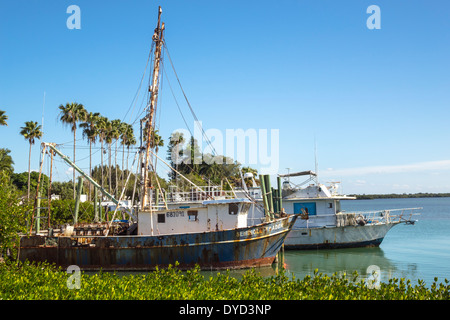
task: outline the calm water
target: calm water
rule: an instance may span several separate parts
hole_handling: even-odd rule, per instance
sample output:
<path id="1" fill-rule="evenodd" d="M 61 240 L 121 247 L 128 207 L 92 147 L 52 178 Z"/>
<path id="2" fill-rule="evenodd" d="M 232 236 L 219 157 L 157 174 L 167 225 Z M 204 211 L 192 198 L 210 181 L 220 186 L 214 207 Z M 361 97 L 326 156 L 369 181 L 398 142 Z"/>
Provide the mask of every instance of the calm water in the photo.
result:
<path id="1" fill-rule="evenodd" d="M 450 280 L 450 198 L 413 198 L 406 199 L 345 200 L 341 202 L 342 209 L 346 211 L 365 211 L 422 207 L 420 215 L 412 217 L 418 221 L 413 225 L 401 224 L 393 227 L 387 234 L 380 246 L 375 248 L 358 248 L 323 250 L 285 251 L 285 265 L 288 275 L 302 279 L 307 275 L 313 275 L 315 269 L 324 274 L 350 275 L 356 270 L 361 278 L 367 278 L 375 267 L 379 272 L 381 281 L 386 282 L 391 278 L 403 278 L 410 279 L 413 284 L 417 284 L 418 279 L 424 280 L 427 286 L 431 285 L 437 276 L 439 282 L 444 282 L 445 278 Z M 271 276 L 276 274 L 276 269 L 272 267 L 256 269 L 262 276 Z M 230 275 L 239 278 L 249 270 L 230 270 Z M 217 275 L 217 271 L 201 271 L 206 278 Z"/>
<path id="2" fill-rule="evenodd" d="M 348 211 L 366 211 L 384 209 L 423 207 L 419 215 L 414 218 L 419 221 L 414 225 L 401 224 L 394 227 L 388 232 L 380 247 L 374 248 L 339 249 L 331 250 L 295 251 L 285 251 L 285 262 L 288 273 L 293 274 L 297 278 L 302 278 L 307 275 L 313 275 L 315 268 L 324 274 L 343 273 L 351 274 L 355 270 L 364 278 L 371 273 L 368 266 L 376 266 L 380 272 L 381 281 L 385 282 L 392 278 L 403 278 L 410 279 L 414 285 L 418 279 L 424 280 L 428 286 L 433 282 L 435 276 L 442 283 L 446 277 L 450 281 L 450 198 L 412 198 L 406 199 L 342 200 L 342 209 Z"/>

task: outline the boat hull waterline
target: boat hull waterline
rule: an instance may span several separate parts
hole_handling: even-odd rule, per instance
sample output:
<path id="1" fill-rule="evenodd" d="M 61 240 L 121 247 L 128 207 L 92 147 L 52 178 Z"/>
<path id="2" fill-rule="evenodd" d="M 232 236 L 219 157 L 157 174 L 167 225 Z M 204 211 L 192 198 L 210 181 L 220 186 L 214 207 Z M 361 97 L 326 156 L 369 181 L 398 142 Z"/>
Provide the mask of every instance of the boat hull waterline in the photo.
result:
<path id="1" fill-rule="evenodd" d="M 75 236 L 70 237 L 62 236 L 57 237 L 39 236 L 25 236 L 21 238 L 19 257 L 21 261 L 49 262 L 65 268 L 71 265 L 76 265 L 82 270 L 153 270 L 157 267 L 162 268 L 178 263 L 178 269 L 191 269 L 197 264 L 202 269 L 210 270 L 233 269 L 270 266 L 274 261 L 287 235 L 294 225 L 298 215 L 290 215 L 287 217 L 249 227 L 211 232 L 193 233 L 147 236 Z"/>
<path id="2" fill-rule="evenodd" d="M 389 230 L 401 222 L 392 222 L 388 223 L 370 224 L 363 226 L 326 227 L 314 228 L 293 228 L 289 234 L 285 241 L 285 250 L 302 250 L 325 249 L 351 248 L 360 247 L 379 247 L 383 240 Z"/>

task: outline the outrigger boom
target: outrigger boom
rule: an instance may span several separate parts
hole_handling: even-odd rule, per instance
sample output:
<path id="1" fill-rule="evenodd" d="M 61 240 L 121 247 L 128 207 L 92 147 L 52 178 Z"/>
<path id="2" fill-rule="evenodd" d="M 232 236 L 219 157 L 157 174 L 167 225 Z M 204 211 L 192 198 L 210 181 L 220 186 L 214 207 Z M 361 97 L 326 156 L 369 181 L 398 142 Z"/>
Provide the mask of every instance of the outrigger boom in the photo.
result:
<path id="1" fill-rule="evenodd" d="M 120 201 L 114 197 L 114 196 L 109 193 L 100 185 L 93 179 L 76 165 L 75 163 L 70 160 L 68 156 L 64 155 L 61 151 L 56 148 L 56 144 L 54 143 L 47 143 L 43 142 L 42 145 L 44 148 L 43 152 L 44 152 L 46 147 L 50 148 L 53 151 L 61 157 L 64 161 L 78 172 L 91 183 L 97 188 L 109 199 L 116 205 L 118 206 L 120 205 Z M 135 217 L 128 209 L 127 212 L 134 220 L 136 218 Z"/>

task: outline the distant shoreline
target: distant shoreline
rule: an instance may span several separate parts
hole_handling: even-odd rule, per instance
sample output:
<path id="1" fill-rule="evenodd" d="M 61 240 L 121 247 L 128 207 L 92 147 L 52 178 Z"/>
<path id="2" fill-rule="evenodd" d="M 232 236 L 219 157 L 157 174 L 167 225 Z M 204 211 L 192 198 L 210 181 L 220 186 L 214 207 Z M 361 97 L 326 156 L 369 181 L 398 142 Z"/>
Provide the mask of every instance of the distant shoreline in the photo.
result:
<path id="1" fill-rule="evenodd" d="M 420 193 L 408 194 L 405 193 L 401 194 L 370 194 L 366 195 L 366 194 L 361 195 L 353 194 L 348 196 L 353 196 L 357 198 L 359 200 L 382 199 L 397 198 L 431 198 L 446 197 L 450 197 L 450 193 Z"/>

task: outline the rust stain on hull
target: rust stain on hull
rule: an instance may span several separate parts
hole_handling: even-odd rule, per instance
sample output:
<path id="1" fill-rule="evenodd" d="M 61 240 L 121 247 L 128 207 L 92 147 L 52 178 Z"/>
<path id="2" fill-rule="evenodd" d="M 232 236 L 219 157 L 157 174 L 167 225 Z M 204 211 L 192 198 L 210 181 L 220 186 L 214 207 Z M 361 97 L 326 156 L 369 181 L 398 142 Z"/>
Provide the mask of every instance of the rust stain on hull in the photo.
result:
<path id="1" fill-rule="evenodd" d="M 200 233 L 153 236 L 109 236 L 57 237 L 35 236 L 21 238 L 19 260 L 24 261 L 45 261 L 64 267 L 75 264 L 84 270 L 153 270 L 157 267 L 166 267 L 171 264 L 178 262 L 181 269 L 188 269 L 193 267 L 197 264 L 203 269 L 234 269 L 267 266 L 272 264 L 287 235 L 296 219 L 296 215 L 250 227 L 230 230 Z"/>

